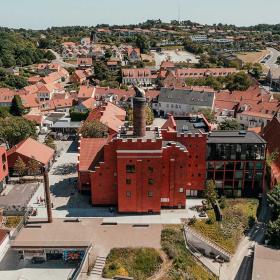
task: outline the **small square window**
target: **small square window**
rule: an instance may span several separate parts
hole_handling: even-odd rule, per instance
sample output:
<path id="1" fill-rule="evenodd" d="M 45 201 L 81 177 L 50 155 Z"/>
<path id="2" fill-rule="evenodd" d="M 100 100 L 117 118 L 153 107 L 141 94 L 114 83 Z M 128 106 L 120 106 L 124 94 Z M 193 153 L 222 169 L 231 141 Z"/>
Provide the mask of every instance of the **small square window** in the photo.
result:
<path id="1" fill-rule="evenodd" d="M 131 192 L 129 191 L 126 192 L 126 197 L 129 198 L 131 198 Z"/>
<path id="2" fill-rule="evenodd" d="M 153 167 L 148 167 L 148 171 L 149 173 L 153 173 L 154 169 Z"/>
<path id="3" fill-rule="evenodd" d="M 131 179 L 127 178 L 126 180 L 126 184 L 129 185 L 131 184 Z"/>
<path id="4" fill-rule="evenodd" d="M 148 197 L 153 197 L 153 192 L 151 191 L 148 192 Z"/>
<path id="5" fill-rule="evenodd" d="M 135 170 L 135 165 L 126 165 L 126 172 L 129 173 L 135 173 L 136 169 Z"/>
<path id="6" fill-rule="evenodd" d="M 179 192 L 182 193 L 184 192 L 184 188 L 179 188 Z"/>
<path id="7" fill-rule="evenodd" d="M 154 184 L 154 180 L 152 179 L 148 179 L 148 183 L 149 185 L 153 185 Z"/>

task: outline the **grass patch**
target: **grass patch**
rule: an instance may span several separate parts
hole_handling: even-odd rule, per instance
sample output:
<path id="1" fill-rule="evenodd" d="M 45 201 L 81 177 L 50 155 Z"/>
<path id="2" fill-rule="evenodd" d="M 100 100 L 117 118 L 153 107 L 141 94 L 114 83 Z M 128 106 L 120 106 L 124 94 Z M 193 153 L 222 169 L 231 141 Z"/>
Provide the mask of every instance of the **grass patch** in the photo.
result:
<path id="1" fill-rule="evenodd" d="M 136 280 L 144 280 L 151 276 L 159 269 L 162 262 L 159 254 L 157 250 L 152 248 L 113 248 L 110 252 L 105 265 L 103 272 L 103 277 L 108 278 L 112 278 L 117 275 L 133 277 Z"/>
<path id="2" fill-rule="evenodd" d="M 223 217 L 223 221 L 219 223 L 215 221 L 215 215 L 213 210 L 208 210 L 207 212 L 209 219 L 207 220 L 197 220 L 194 224 L 190 225 L 192 227 L 212 241 L 216 243 L 230 253 L 234 253 L 241 238 L 245 230 L 252 226 L 255 220 L 258 206 L 258 199 L 226 199 L 226 207 L 222 211 Z"/>
<path id="3" fill-rule="evenodd" d="M 199 264 L 196 261 L 191 254 L 186 248 L 184 239 L 183 234 L 183 227 L 179 225 L 164 226 L 166 227 L 162 230 L 161 239 L 161 244 L 163 249 L 169 257 L 169 258 L 173 260 L 173 264 L 168 274 L 164 279 L 169 280 L 194 279 L 197 280 L 206 280 L 217 279 L 210 274 Z"/>

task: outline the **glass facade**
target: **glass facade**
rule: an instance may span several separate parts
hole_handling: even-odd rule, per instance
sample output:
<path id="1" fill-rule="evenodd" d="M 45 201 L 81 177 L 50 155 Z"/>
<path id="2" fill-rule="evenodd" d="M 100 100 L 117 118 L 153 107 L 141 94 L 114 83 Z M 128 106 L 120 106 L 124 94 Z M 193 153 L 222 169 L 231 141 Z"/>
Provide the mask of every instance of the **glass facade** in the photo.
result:
<path id="1" fill-rule="evenodd" d="M 243 196 L 256 196 L 263 191 L 262 190 L 264 176 L 265 158 L 265 145 L 261 144 L 217 144 L 208 144 L 207 159 L 207 180 L 215 180 L 218 193 L 222 195 L 238 197 Z"/>

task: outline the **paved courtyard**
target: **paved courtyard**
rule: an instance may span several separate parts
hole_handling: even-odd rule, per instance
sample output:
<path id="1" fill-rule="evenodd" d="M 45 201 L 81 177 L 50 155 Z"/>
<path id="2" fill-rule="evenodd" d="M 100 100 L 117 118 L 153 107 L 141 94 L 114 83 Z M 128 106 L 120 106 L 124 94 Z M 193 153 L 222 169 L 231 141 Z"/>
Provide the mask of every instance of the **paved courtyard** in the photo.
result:
<path id="1" fill-rule="evenodd" d="M 167 51 L 163 51 L 160 53 L 155 52 L 154 55 L 157 69 L 158 68 L 159 68 L 163 60 L 164 61 L 169 60 L 175 62 L 173 63 L 188 62 L 195 64 L 193 63 L 198 63 L 198 59 L 196 58 L 194 54 L 184 51 L 166 50 Z"/>

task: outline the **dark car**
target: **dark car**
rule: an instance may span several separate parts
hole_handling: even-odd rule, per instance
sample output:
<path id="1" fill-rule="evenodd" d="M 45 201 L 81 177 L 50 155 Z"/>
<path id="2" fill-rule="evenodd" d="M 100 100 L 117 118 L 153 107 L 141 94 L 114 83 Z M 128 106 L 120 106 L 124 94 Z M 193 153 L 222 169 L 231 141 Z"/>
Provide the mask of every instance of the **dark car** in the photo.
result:
<path id="1" fill-rule="evenodd" d="M 45 259 L 42 257 L 33 257 L 31 260 L 32 263 L 35 264 L 40 264 L 45 262 Z"/>

